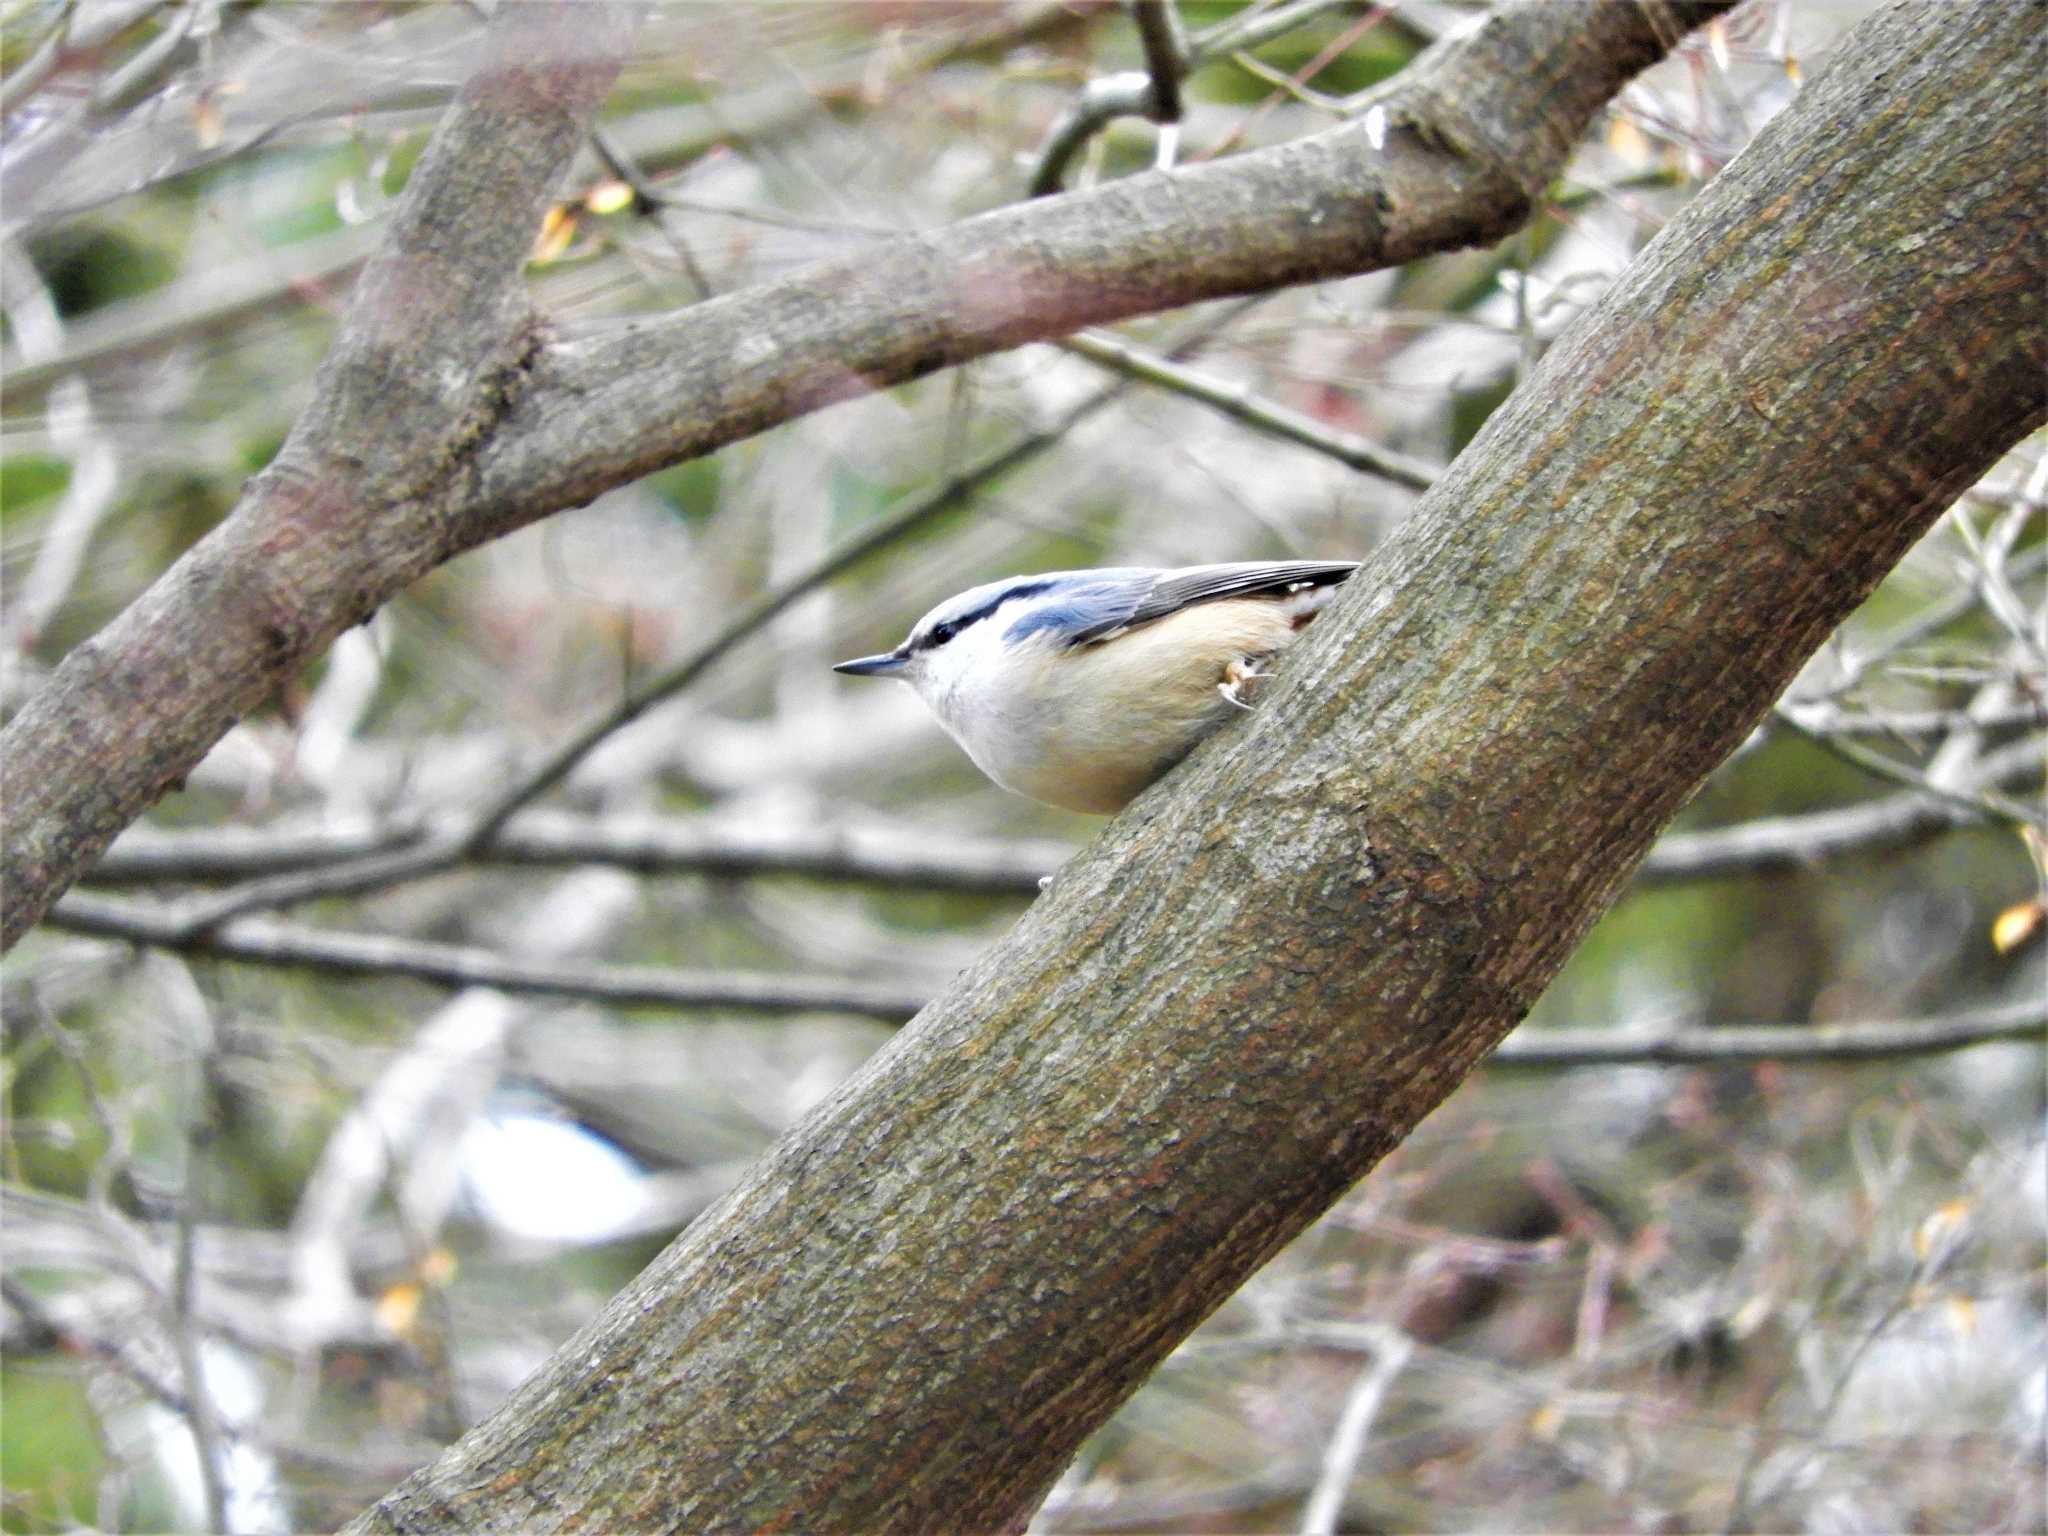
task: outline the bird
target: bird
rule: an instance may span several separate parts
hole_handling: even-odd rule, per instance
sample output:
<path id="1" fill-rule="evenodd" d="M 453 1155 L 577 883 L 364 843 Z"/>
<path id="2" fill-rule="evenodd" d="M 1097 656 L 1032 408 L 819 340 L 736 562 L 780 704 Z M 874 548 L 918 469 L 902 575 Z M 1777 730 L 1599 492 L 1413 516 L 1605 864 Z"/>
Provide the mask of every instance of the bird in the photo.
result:
<path id="1" fill-rule="evenodd" d="M 1013 576 L 973 587 L 930 609 L 893 650 L 836 664 L 834 672 L 908 682 L 981 771 L 1006 790 L 1052 806 L 1095 814 L 1115 813 L 1250 704 L 1266 668 L 1359 566 L 1356 561 L 1261 561 L 1170 568 L 1110 567 Z"/>

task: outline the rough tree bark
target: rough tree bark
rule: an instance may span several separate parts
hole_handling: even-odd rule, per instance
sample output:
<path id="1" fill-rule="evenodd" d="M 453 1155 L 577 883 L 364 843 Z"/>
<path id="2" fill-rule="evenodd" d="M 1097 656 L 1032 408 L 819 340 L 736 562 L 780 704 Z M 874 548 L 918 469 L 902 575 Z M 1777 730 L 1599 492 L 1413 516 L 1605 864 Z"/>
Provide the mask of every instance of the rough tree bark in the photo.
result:
<path id="1" fill-rule="evenodd" d="M 492 1418 L 357 1522 L 357 1532 L 601 1529 L 969 1530 L 1019 1527 L 1074 1449 L 1193 1326 L 1412 1128 L 1519 1019 L 1673 813 L 1755 723 L 1805 659 L 1963 488 L 2044 415 L 2042 8 L 1982 0 L 1973 5 L 1906 4 L 1875 17 L 1570 332 L 1304 642 L 1262 707 L 1123 814 L 998 946 L 788 1137 Z"/>
<path id="2" fill-rule="evenodd" d="M 126 825 L 187 772 L 226 730 L 384 600 L 450 556 L 614 486 L 854 394 L 1089 323 L 1399 264 L 1426 253 L 1498 239 L 1520 225 L 1593 116 L 1621 85 L 1730 0 L 1638 0 L 1597 6 L 1519 5 L 1428 54 L 1383 93 L 1384 116 L 1257 153 L 993 212 L 941 231 L 880 242 L 848 258 L 646 323 L 606 325 L 576 338 L 545 335 L 516 296 L 515 273 L 553 182 L 612 72 L 630 29 L 620 10 L 581 0 L 574 5 L 501 7 L 493 54 L 437 133 L 384 246 L 361 282 L 307 418 L 228 520 L 93 641 L 76 649 L 0 736 L 9 794 L 0 883 L 0 949 L 12 944 Z"/>

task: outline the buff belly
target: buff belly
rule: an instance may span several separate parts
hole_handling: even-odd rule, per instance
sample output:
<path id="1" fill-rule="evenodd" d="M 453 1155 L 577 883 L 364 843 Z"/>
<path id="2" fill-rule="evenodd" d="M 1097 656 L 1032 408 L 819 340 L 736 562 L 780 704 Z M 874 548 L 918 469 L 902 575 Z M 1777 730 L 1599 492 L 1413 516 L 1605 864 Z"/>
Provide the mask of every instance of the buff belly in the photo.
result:
<path id="1" fill-rule="evenodd" d="M 1032 711 L 1016 728 L 982 741 L 973 755 L 984 772 L 1004 786 L 1031 798 L 1068 809 L 1099 814 L 1117 811 L 1187 754 L 1200 740 L 1243 712 L 1219 691 L 1232 669 L 1272 655 L 1292 641 L 1299 616 L 1289 605 L 1269 599 L 1204 603 L 1100 643 L 1046 655 Z"/>

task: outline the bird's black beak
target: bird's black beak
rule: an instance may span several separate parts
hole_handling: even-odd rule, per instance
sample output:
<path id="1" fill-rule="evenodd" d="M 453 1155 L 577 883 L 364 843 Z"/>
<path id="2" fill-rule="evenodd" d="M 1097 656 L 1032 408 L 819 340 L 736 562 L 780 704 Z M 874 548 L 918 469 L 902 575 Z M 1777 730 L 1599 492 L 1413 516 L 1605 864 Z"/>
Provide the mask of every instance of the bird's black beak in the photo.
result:
<path id="1" fill-rule="evenodd" d="M 837 663 L 832 670 L 838 673 L 857 676 L 888 676 L 897 673 L 906 665 L 909 658 L 903 652 L 891 652 Z"/>

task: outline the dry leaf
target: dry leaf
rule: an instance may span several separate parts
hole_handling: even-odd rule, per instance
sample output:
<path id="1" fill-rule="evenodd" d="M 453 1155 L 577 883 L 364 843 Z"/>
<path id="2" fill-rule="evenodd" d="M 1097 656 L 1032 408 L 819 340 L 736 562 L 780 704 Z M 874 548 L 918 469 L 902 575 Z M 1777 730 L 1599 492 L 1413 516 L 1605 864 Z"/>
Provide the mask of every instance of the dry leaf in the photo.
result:
<path id="1" fill-rule="evenodd" d="M 2048 915 L 2038 898 L 2010 907 L 1998 915 L 1991 928 L 1991 937 L 1995 950 L 2001 954 L 2011 953 L 2040 930 Z"/>
<path id="2" fill-rule="evenodd" d="M 607 215 L 621 211 L 631 206 L 635 195 L 631 186 L 623 180 L 611 179 L 596 185 L 587 192 L 583 200 L 583 207 L 595 215 Z"/>
<path id="3" fill-rule="evenodd" d="M 374 1307 L 374 1314 L 380 1324 L 393 1335 L 403 1337 L 409 1334 L 417 1319 L 424 1290 L 417 1282 L 404 1281 L 387 1288 L 378 1298 Z"/>
<path id="4" fill-rule="evenodd" d="M 550 207 L 544 219 L 530 258 L 533 263 L 542 264 L 556 260 L 567 250 L 576 235 L 577 213 L 565 205 L 556 204 Z"/>

